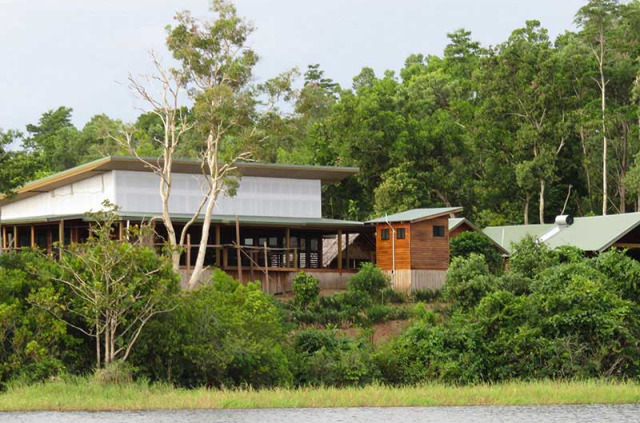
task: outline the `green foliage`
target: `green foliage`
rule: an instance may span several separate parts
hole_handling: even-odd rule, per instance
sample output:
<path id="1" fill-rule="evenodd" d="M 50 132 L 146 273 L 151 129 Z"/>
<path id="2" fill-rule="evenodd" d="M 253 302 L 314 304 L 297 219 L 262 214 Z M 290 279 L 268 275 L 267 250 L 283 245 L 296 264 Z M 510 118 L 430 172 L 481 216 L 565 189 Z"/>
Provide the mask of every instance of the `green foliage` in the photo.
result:
<path id="1" fill-rule="evenodd" d="M 68 313 L 63 307 L 58 307 L 50 313 L 34 305 L 41 298 L 56 298 L 60 295 L 68 295 L 61 286 L 53 281 L 53 277 L 59 270 L 51 261 L 37 253 L 24 252 L 20 253 L 0 255 L 0 388 L 9 379 L 18 379 L 24 382 L 33 382 L 60 375 L 70 371 L 87 371 L 88 353 L 84 340 L 75 334 L 60 319 Z"/>
<path id="2" fill-rule="evenodd" d="M 450 240 L 450 257 L 468 257 L 473 253 L 483 255 L 489 267 L 494 273 L 501 269 L 503 262 L 501 255 L 496 247 L 486 235 L 472 231 L 468 231 L 461 233 L 454 238 Z"/>
<path id="3" fill-rule="evenodd" d="M 320 292 L 319 281 L 318 279 L 301 271 L 301 272 L 297 274 L 293 281 L 292 287 L 295 294 L 295 300 L 296 304 L 306 309 L 308 306 L 316 301 Z"/>
<path id="4" fill-rule="evenodd" d="M 475 307 L 486 294 L 494 290 L 496 286 L 495 278 L 491 275 L 484 256 L 473 253 L 467 258 L 458 257 L 453 259 L 447 272 L 446 276 L 446 280 L 443 291 L 443 296 L 446 300 L 454 302 L 456 306 L 460 307 L 467 310 Z"/>
<path id="5" fill-rule="evenodd" d="M 212 284 L 192 291 L 183 292 L 177 308 L 171 312 L 160 316 L 150 323 L 148 330 L 143 333 L 139 350 L 134 356 L 133 363 L 140 368 L 140 372 L 153 380 L 166 380 L 181 386 L 243 386 L 250 385 L 254 387 L 281 386 L 291 384 L 292 380 L 285 343 L 285 328 L 282 315 L 270 296 L 262 292 L 258 284 L 250 283 L 246 286 L 234 281 L 221 271 L 215 271 Z"/>
<path id="6" fill-rule="evenodd" d="M 435 301 L 440 300 L 442 296 L 442 291 L 440 290 L 425 289 L 421 289 L 415 291 L 411 294 L 414 300 L 420 302 L 431 303 Z"/>
<path id="7" fill-rule="evenodd" d="M 354 341 L 344 336 L 339 336 L 336 332 L 327 330 L 308 329 L 295 334 L 292 341 L 296 360 L 294 373 L 296 384 L 304 386 L 313 385 L 341 386 L 362 385 L 372 382 L 376 376 L 376 368 L 372 361 L 372 349 L 370 344 L 364 341 Z"/>
<path id="8" fill-rule="evenodd" d="M 390 278 L 386 275 L 373 263 L 367 263 L 363 263 L 359 271 L 349 279 L 347 286 L 347 290 L 366 293 L 373 297 L 379 297 L 382 291 L 390 285 Z"/>

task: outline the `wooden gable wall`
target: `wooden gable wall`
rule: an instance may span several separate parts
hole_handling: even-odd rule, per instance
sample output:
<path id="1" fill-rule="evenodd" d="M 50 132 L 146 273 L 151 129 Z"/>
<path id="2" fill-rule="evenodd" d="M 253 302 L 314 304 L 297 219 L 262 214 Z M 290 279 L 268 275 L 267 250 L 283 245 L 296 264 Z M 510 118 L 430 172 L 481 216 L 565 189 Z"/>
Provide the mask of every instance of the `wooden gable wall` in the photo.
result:
<path id="1" fill-rule="evenodd" d="M 392 223 L 391 225 L 396 232 L 395 247 L 395 269 L 411 269 L 411 225 L 408 223 Z M 391 238 L 394 234 L 388 224 L 376 224 L 376 261 L 378 266 L 383 270 L 393 270 L 393 242 Z M 386 240 L 382 240 L 381 235 L 383 229 L 390 229 L 390 239 Z M 397 239 L 397 229 L 405 228 L 405 239 Z"/>
<path id="2" fill-rule="evenodd" d="M 449 246 L 448 215 L 411 224 L 411 244 L 410 248 L 411 260 L 411 269 L 447 270 L 449 263 Z M 444 237 L 433 237 L 433 226 L 444 226 Z"/>

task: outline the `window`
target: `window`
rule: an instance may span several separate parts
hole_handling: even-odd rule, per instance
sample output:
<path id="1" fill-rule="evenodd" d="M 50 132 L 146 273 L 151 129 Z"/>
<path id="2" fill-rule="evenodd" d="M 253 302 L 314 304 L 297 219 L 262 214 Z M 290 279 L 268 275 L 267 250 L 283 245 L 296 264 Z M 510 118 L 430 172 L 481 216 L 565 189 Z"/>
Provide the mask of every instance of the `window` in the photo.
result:
<path id="1" fill-rule="evenodd" d="M 381 239 L 384 240 L 389 240 L 389 229 L 382 229 L 381 234 Z"/>
<path id="2" fill-rule="evenodd" d="M 445 228 L 444 226 L 434 225 L 433 228 L 433 237 L 445 237 Z"/>
<path id="3" fill-rule="evenodd" d="M 396 231 L 397 239 L 405 239 L 406 234 L 405 232 L 405 228 L 398 228 Z"/>

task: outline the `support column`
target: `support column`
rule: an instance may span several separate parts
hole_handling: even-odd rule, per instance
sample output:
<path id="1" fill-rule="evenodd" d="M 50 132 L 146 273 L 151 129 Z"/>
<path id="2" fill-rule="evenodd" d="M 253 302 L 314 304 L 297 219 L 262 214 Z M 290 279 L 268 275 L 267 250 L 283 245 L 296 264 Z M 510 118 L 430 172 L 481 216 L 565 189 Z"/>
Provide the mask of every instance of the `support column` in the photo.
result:
<path id="1" fill-rule="evenodd" d="M 35 249 L 35 227 L 36 226 L 32 225 L 30 227 L 30 246 L 32 250 Z"/>
<path id="2" fill-rule="evenodd" d="M 3 225 L 2 228 L 2 252 L 6 252 L 8 247 L 7 246 L 7 232 L 6 225 Z"/>
<path id="3" fill-rule="evenodd" d="M 219 247 L 221 244 L 221 230 L 220 225 L 216 225 L 215 228 L 215 243 L 217 246 L 215 250 L 215 265 L 218 267 L 222 267 L 221 258 L 221 248 Z"/>
<path id="4" fill-rule="evenodd" d="M 240 231 L 239 218 L 237 214 L 236 217 L 236 244 L 237 258 L 237 262 L 238 280 L 243 283 L 242 270 L 241 254 Z"/>
<path id="5" fill-rule="evenodd" d="M 348 233 L 346 233 L 346 247 L 345 245 L 346 253 L 346 269 L 350 269 L 351 268 L 350 263 L 350 256 L 349 252 L 350 242 L 349 243 L 350 234 Z"/>
<path id="6" fill-rule="evenodd" d="M 14 239 L 13 243 L 14 245 L 14 250 L 17 250 L 19 247 L 18 231 L 18 227 L 16 226 L 13 227 Z"/>
<path id="7" fill-rule="evenodd" d="M 285 267 L 289 267 L 290 265 L 290 249 L 291 245 L 290 238 L 290 228 L 286 228 L 285 239 L 285 249 L 286 247 L 285 254 L 286 260 Z"/>
<path id="8" fill-rule="evenodd" d="M 343 266 L 342 259 L 342 252 L 343 248 L 342 241 L 342 230 L 340 229 L 339 228 L 337 237 L 338 245 L 338 269 L 342 271 Z"/>
<path id="9" fill-rule="evenodd" d="M 121 220 L 117 223 L 119 223 L 118 228 L 118 239 L 119 241 L 123 241 L 125 237 L 125 222 Z"/>
<path id="10" fill-rule="evenodd" d="M 58 229 L 59 245 L 60 255 L 62 255 L 64 247 L 64 222 L 65 221 L 61 220 L 58 225 Z"/>

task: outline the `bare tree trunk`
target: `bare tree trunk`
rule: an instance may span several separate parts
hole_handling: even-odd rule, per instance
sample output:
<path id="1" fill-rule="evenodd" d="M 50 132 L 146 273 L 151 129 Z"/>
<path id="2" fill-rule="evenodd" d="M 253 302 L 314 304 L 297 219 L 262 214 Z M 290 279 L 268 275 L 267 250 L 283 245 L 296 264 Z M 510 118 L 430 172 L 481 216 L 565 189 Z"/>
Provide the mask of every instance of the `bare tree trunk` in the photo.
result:
<path id="1" fill-rule="evenodd" d="M 602 214 L 607 215 L 608 197 L 607 159 L 608 151 L 608 145 L 606 133 L 606 87 L 607 83 L 605 79 L 604 70 L 605 40 L 604 31 L 605 30 L 601 29 L 600 38 L 600 53 L 598 61 L 599 65 L 601 97 L 601 125 L 603 140 L 603 186 L 602 209 Z"/>
<path id="2" fill-rule="evenodd" d="M 530 196 L 528 193 L 525 198 L 524 215 L 524 224 L 527 225 L 529 224 L 529 210 Z"/>
<path id="3" fill-rule="evenodd" d="M 545 198 L 545 180 L 542 178 L 540 178 L 540 183 L 539 204 L 539 220 L 541 224 L 544 224 Z"/>
<path id="4" fill-rule="evenodd" d="M 584 156 L 583 163 L 587 184 L 587 195 L 590 209 L 593 213 L 593 194 L 590 170 L 587 162 L 589 153 L 587 149 L 585 131 L 583 126 L 580 126 L 579 133 L 580 138 L 583 152 L 583 158 Z"/>
<path id="5" fill-rule="evenodd" d="M 202 229 L 202 233 L 199 245 L 196 261 L 190 278 L 188 284 L 189 289 L 192 289 L 196 287 L 200 281 L 204 270 L 204 262 L 208 243 L 211 220 L 211 216 L 216 203 L 216 198 L 210 197 L 205 210 L 205 214 Z"/>

